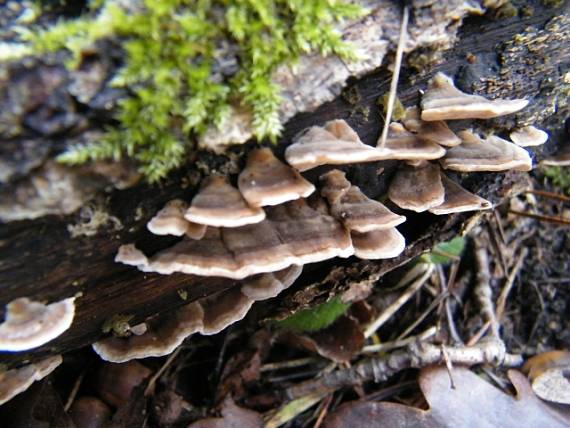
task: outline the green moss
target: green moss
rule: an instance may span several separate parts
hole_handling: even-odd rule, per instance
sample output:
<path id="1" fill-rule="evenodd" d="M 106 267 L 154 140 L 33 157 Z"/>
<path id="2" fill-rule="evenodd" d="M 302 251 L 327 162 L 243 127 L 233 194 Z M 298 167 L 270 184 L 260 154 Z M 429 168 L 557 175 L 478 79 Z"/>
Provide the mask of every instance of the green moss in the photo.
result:
<path id="1" fill-rule="evenodd" d="M 102 328 L 102 333 L 111 333 L 116 336 L 121 337 L 127 336 L 129 332 L 130 328 L 129 322 L 133 317 L 133 315 L 119 314 L 115 314 L 110 318 L 105 321 Z"/>
<path id="2" fill-rule="evenodd" d="M 341 40 L 341 35 L 333 27 L 338 20 L 362 16 L 365 12 L 360 6 L 342 1 L 320 0 L 143 0 L 126 11 L 117 0 L 91 1 L 91 13 L 78 19 L 60 22 L 49 28 L 24 34 L 27 45 L 35 55 L 65 49 L 70 52 L 68 67 L 77 67 L 83 50 L 104 37 L 119 42 L 126 54 L 124 64 L 113 80 L 114 85 L 128 88 L 131 95 L 120 102 L 117 114 L 118 126 L 108 131 L 102 140 L 95 144 L 73 147 L 59 157 L 60 161 L 72 164 L 107 158 L 118 159 L 125 155 L 135 158 L 149 181 L 156 181 L 184 162 L 185 155 L 191 146 L 192 136 L 199 135 L 212 125 L 219 125 L 229 113 L 231 104 L 242 104 L 252 111 L 254 133 L 257 138 L 275 140 L 282 130 L 277 111 L 281 101 L 280 88 L 270 79 L 277 66 L 293 62 L 305 53 L 319 52 L 323 55 L 335 54 L 345 58 L 354 58 L 352 47 Z M 235 54 L 222 48 L 229 45 L 234 49 L 239 68 L 229 76 L 220 74 L 218 59 Z"/>
<path id="3" fill-rule="evenodd" d="M 399 98 L 396 98 L 394 102 L 393 110 L 392 112 L 391 121 L 398 121 L 405 117 L 405 108 Z M 376 103 L 381 107 L 382 111 L 384 117 L 386 117 L 387 112 L 387 108 L 389 97 L 389 93 L 385 93 L 385 94 L 379 97 Z"/>

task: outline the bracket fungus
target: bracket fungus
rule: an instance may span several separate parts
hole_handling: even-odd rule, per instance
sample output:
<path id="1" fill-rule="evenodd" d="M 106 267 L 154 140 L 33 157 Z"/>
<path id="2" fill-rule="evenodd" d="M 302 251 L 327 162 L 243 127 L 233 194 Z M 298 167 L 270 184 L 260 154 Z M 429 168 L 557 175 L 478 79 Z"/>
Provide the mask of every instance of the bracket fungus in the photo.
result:
<path id="1" fill-rule="evenodd" d="M 239 175 L 238 180 L 238 188 L 247 202 L 252 206 L 257 207 L 281 204 L 285 202 L 309 196 L 315 189 L 314 185 L 302 177 L 299 172 L 277 159 L 269 148 L 260 148 L 252 151 L 248 156 L 246 167 Z"/>
<path id="2" fill-rule="evenodd" d="M 14 300 L 7 304 L 5 321 L 0 325 L 0 351 L 24 351 L 38 347 L 56 338 L 71 326 L 75 312 L 74 297 L 46 305 L 23 297 Z"/>
<path id="3" fill-rule="evenodd" d="M 443 174 L 441 174 L 442 183 L 445 190 L 445 199 L 443 203 L 427 210 L 433 214 L 441 215 L 478 210 L 492 209 L 492 204 L 488 201 L 466 190 Z"/>
<path id="4" fill-rule="evenodd" d="M 420 136 L 406 130 L 402 124 L 394 122 L 390 124 L 387 138 L 383 147 L 380 147 L 380 140 L 379 140 L 377 149 L 382 155 L 382 159 L 405 160 L 431 160 L 440 158 L 444 156 L 446 152 L 440 145 L 426 139 L 422 139 Z"/>
<path id="5" fill-rule="evenodd" d="M 421 113 L 418 107 L 411 107 L 406 110 L 405 116 L 402 120 L 404 127 L 409 131 L 417 134 L 419 138 L 448 147 L 453 147 L 461 144 L 461 140 L 448 126 L 443 120 L 439 121 L 425 121 L 421 119 Z"/>
<path id="6" fill-rule="evenodd" d="M 265 219 L 265 213 L 262 208 L 250 206 L 237 188 L 233 187 L 224 176 L 215 175 L 205 179 L 198 194 L 192 200 L 191 205 L 185 213 L 185 218 L 192 222 L 204 225 L 218 227 L 237 227 L 249 224 L 257 223 Z"/>
<path id="7" fill-rule="evenodd" d="M 391 201 L 402 208 L 418 212 L 422 212 L 440 205 L 444 202 L 445 197 L 445 193 L 440 174 L 440 170 L 439 165 L 424 161 L 415 166 L 405 163 L 400 165 L 389 186 L 388 195 Z"/>
<path id="8" fill-rule="evenodd" d="M 100 340 L 92 345 L 95 352 L 104 360 L 116 363 L 120 363 L 136 359 L 161 356 L 169 354 L 175 350 L 186 338 L 202 329 L 204 316 L 202 308 L 199 303 L 193 302 L 178 309 L 171 313 L 158 317 L 147 322 L 147 331 L 140 335 L 132 335 L 128 337 L 111 337 Z"/>
<path id="9" fill-rule="evenodd" d="M 0 405 L 4 404 L 17 395 L 27 390 L 33 383 L 46 377 L 62 363 L 62 359 L 61 355 L 55 355 L 34 363 L 18 368 L 5 371 L 0 371 Z"/>
<path id="10" fill-rule="evenodd" d="M 148 223 L 147 227 L 150 232 L 156 235 L 169 235 L 180 236 L 187 235 L 195 239 L 199 239 L 205 232 L 205 226 L 188 221 L 184 216 L 185 213 L 188 208 L 188 204 L 180 199 L 170 200 Z"/>
<path id="11" fill-rule="evenodd" d="M 518 129 L 517 129 L 510 133 L 510 139 L 516 144 L 521 147 L 526 147 L 542 145 L 547 141 L 549 137 L 548 133 L 533 126 L 528 126 Z"/>
<path id="12" fill-rule="evenodd" d="M 500 116 L 516 112 L 522 109 L 528 104 L 528 100 L 521 99 L 511 100 L 489 100 L 481 96 L 467 94 L 456 88 L 452 79 L 441 72 L 435 75 L 429 82 L 428 87 L 421 100 L 421 119 L 425 121 L 436 121 L 454 119 L 486 119 Z"/>
<path id="13" fill-rule="evenodd" d="M 300 171 L 305 171 L 321 165 L 330 164 L 334 165 L 374 161 L 383 159 L 382 154 L 374 148 L 363 143 L 356 132 L 343 120 L 334 120 L 326 123 L 323 127 L 313 126 L 307 130 L 286 149 L 285 156 L 288 163 Z"/>
<path id="14" fill-rule="evenodd" d="M 139 266 L 143 266 L 148 264 L 148 259 L 143 252 L 136 248 L 135 244 L 125 244 L 120 246 L 114 260 L 115 262 L 137 267 Z"/>
<path id="15" fill-rule="evenodd" d="M 388 228 L 390 229 L 375 230 L 363 233 L 355 232 L 351 232 L 351 236 L 356 256 L 363 259 L 384 259 L 396 257 L 404 251 L 405 247 L 405 239 L 396 228 Z"/>
<path id="16" fill-rule="evenodd" d="M 353 186 L 345 177 L 345 173 L 339 170 L 333 170 L 320 176 L 321 187 L 320 193 L 329 203 L 331 215 L 343 223 L 343 225 L 351 231 L 364 232 L 375 230 L 391 228 L 403 223 L 406 219 L 405 217 L 394 213 L 381 203 L 371 199 L 364 195 L 357 186 Z"/>
<path id="17" fill-rule="evenodd" d="M 301 265 L 338 256 L 345 257 L 352 255 L 353 249 L 348 232 L 333 218 L 310 208 L 304 200 L 300 199 L 268 209 L 267 218 L 262 222 L 235 228 L 218 228 L 208 227 L 205 236 L 198 241 L 185 238 L 174 246 L 161 251 L 145 261 L 134 247 L 121 248 L 117 257 L 119 261 L 127 259 L 124 254 L 135 253 L 134 260 L 142 262 L 136 265 L 141 271 L 168 274 L 179 272 L 204 276 L 219 276 L 236 279 L 240 279 L 260 273 L 271 272 L 283 269 L 293 264 Z"/>
<path id="18" fill-rule="evenodd" d="M 528 171 L 532 170 L 532 161 L 528 152 L 524 149 L 510 142 L 495 136 L 490 136 L 484 140 L 470 131 L 465 130 L 458 133 L 462 140 L 462 144 L 448 149 L 445 157 L 439 161 L 444 169 L 449 169 L 462 172 L 483 171 L 503 171 L 507 170 Z"/>
<path id="19" fill-rule="evenodd" d="M 282 291 L 291 286 L 300 275 L 301 275 L 303 267 L 299 265 L 291 265 L 290 267 L 276 272 L 262 274 L 245 279 L 241 288 L 242 294 L 256 301 L 264 300 L 275 297 Z"/>
<path id="20" fill-rule="evenodd" d="M 225 290 L 200 300 L 200 303 L 203 307 L 204 313 L 203 326 L 201 333 L 205 335 L 213 335 L 218 333 L 230 325 L 244 318 L 255 301 L 241 292 L 240 287 L 234 287 L 227 290 Z"/>

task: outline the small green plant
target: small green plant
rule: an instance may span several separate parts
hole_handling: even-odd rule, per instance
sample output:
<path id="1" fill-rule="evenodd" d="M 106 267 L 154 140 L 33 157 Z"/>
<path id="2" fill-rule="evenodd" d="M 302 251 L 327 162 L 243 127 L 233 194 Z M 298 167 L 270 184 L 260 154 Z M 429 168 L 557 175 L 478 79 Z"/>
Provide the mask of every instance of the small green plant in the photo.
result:
<path id="1" fill-rule="evenodd" d="M 276 322 L 277 328 L 284 328 L 304 332 L 314 332 L 325 328 L 332 324 L 335 320 L 346 312 L 350 305 L 341 301 L 339 297 L 334 298 L 313 308 L 302 310 L 281 321 Z"/>
<path id="2" fill-rule="evenodd" d="M 465 239 L 458 236 L 449 241 L 438 244 L 433 248 L 431 252 L 424 254 L 420 257 L 420 261 L 425 263 L 440 264 L 445 264 L 459 257 L 464 249 L 465 243 Z"/>
<path id="3" fill-rule="evenodd" d="M 111 128 L 98 143 L 72 147 L 59 157 L 60 161 L 72 164 L 106 158 L 118 159 L 125 155 L 135 158 L 149 181 L 156 181 L 181 164 L 192 140 L 189 136 L 202 134 L 209 126 L 219 126 L 230 111 L 230 104 L 240 104 L 251 109 L 254 133 L 257 138 L 275 140 L 282 130 L 277 111 L 281 101 L 280 88 L 270 78 L 279 65 L 292 63 L 304 53 L 318 52 L 323 55 L 335 54 L 343 58 L 354 58 L 352 47 L 343 41 L 334 26 L 337 21 L 363 15 L 366 11 L 357 5 L 338 0 L 143 0 L 134 3 L 126 11 L 119 0 L 98 0 L 90 2 L 90 13 L 78 19 L 60 22 L 49 28 L 24 34 L 27 50 L 15 50 L 18 54 L 27 53 L 38 55 L 65 49 L 70 52 L 68 67 L 78 66 L 83 50 L 101 39 L 106 38 L 119 42 L 126 55 L 123 65 L 112 84 L 130 89 L 130 97 L 121 100 L 116 117 L 119 126 Z M 218 61 L 225 55 L 235 56 L 239 68 L 230 76 L 221 76 Z M 228 52 L 223 46 L 231 46 L 235 51 Z"/>
<path id="4" fill-rule="evenodd" d="M 550 179 L 554 185 L 567 195 L 570 195 L 570 171 L 566 168 L 561 167 L 557 166 L 548 166 L 542 168 L 544 175 Z"/>

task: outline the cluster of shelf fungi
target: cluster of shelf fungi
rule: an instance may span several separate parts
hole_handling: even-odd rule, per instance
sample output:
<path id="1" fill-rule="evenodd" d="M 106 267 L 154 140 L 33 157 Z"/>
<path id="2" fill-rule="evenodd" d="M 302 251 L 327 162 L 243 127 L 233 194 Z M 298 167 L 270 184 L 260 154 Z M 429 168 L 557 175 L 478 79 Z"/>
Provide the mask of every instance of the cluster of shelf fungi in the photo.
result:
<path id="1" fill-rule="evenodd" d="M 115 362 L 170 354 L 191 334 L 213 335 L 244 317 L 254 302 L 274 297 L 294 283 L 301 273 L 303 265 L 337 257 L 354 256 L 365 259 L 384 259 L 398 256 L 405 249 L 405 240 L 396 227 L 406 220 L 405 216 L 394 213 L 381 203 L 371 199 L 348 181 L 342 171 L 334 169 L 320 176 L 317 189 L 299 173 L 320 166 L 391 160 L 402 161 L 390 184 L 387 197 L 398 207 L 417 212 L 428 211 L 437 215 L 492 208 L 491 202 L 469 192 L 445 175 L 443 170 L 464 172 L 479 171 L 532 170 L 532 162 L 528 152 L 521 147 L 545 143 L 549 135 L 531 126 L 515 130 L 509 135 L 513 142 L 494 136 L 483 138 L 468 130 L 454 133 L 444 121 L 458 119 L 486 119 L 519 111 L 527 105 L 527 100 L 490 100 L 458 90 L 449 77 L 439 73 L 431 80 L 418 108 L 408 109 L 402 123 L 391 123 L 386 143 L 373 147 L 362 143 L 356 132 L 342 119 L 306 129 L 285 151 L 286 164 L 275 157 L 269 148 L 256 149 L 249 153 L 245 169 L 239 174 L 236 189 L 225 176 L 207 177 L 190 203 L 182 200 L 172 200 L 151 219 L 147 226 L 152 234 L 182 236 L 182 240 L 173 246 L 148 257 L 132 244 L 121 245 L 115 260 L 142 270 L 166 275 L 176 272 L 205 276 L 218 276 L 240 280 L 240 285 L 188 304 L 171 313 L 158 315 L 132 328 L 127 336 L 103 338 L 92 347 L 104 360 Z M 5 320 L 0 326 L 0 351 L 21 351 L 41 346 L 58 336 L 71 325 L 74 313 L 73 298 L 45 305 L 23 297 L 8 303 Z M 0 373 L 0 405 L 52 371 L 61 361 L 60 355 L 32 364 Z"/>

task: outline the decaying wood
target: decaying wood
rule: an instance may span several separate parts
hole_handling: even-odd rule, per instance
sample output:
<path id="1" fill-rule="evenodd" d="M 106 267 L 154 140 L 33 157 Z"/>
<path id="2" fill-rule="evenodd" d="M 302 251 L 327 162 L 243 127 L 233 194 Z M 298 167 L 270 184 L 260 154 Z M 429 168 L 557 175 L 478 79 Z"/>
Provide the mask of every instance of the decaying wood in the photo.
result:
<path id="1" fill-rule="evenodd" d="M 196 190 L 197 178 L 209 171 L 236 172 L 243 163 L 243 155 L 254 144 L 250 143 L 229 150 L 224 157 L 204 152 L 194 154 L 187 167 L 175 173 L 159 186 L 150 186 L 142 183 L 128 189 L 102 192 L 81 211 L 67 216 L 44 216 L 36 219 L 0 224 L 0 315 L 6 303 L 22 295 L 44 301 L 53 301 L 78 294 L 75 322 L 69 331 L 49 344 L 31 352 L 0 355 L 0 361 L 12 365 L 85 346 L 102 336 L 102 324 L 116 314 L 131 315 L 133 325 L 154 313 L 170 310 L 183 304 L 232 286 L 238 282 L 219 278 L 203 278 L 179 274 L 170 275 L 144 274 L 131 267 L 116 264 L 112 261 L 120 244 L 134 242 L 149 254 L 172 244 L 176 239 L 152 236 L 146 229 L 145 224 L 165 202 L 174 198 L 190 199 Z M 509 76 L 496 61 L 501 45 L 531 26 L 537 31 L 544 30 L 560 10 L 541 7 L 539 1 L 532 16 L 493 21 L 488 18 L 474 18 L 463 26 L 459 41 L 454 48 L 442 53 L 445 61 L 431 68 L 428 74 L 417 74 L 404 65 L 398 97 L 407 106 L 417 103 L 419 90 L 424 88 L 432 72 L 441 71 L 460 76 L 459 83 L 466 89 L 480 77 L 491 77 L 502 84 L 484 86 L 489 96 L 499 94 L 511 98 L 530 97 L 536 107 L 549 102 L 540 87 L 533 82 L 530 93 L 523 80 L 510 85 Z M 336 280 L 320 282 L 319 297 L 338 290 L 352 281 L 372 280 L 460 231 L 474 215 L 464 214 L 438 217 L 428 214 L 410 214 L 400 229 L 409 244 L 404 254 L 396 259 L 376 262 L 337 259 L 309 266 L 296 287 L 289 291 L 289 295 L 334 271 Z M 314 112 L 297 115 L 287 123 L 275 152 L 280 156 L 293 136 L 308 126 L 322 124 L 328 120 L 343 118 L 357 131 L 364 142 L 374 144 L 381 130 L 380 112 L 375 101 L 388 90 L 391 73 L 384 68 L 352 83 L 342 96 L 321 106 Z M 370 197 L 378 198 L 384 195 L 397 162 L 390 161 L 343 167 L 352 182 Z M 495 203 L 500 203 L 526 176 L 520 173 L 474 174 L 463 177 L 461 185 Z M 552 67 L 557 67 L 570 59 L 570 42 L 553 37 L 540 52 Z M 553 137 L 544 149 L 537 149 L 538 156 L 553 152 L 560 140 L 556 130 L 562 120 L 551 113 L 538 117 Z M 295 302 L 286 297 L 269 303 L 277 314 L 295 310 Z M 492 122 L 497 129 L 511 129 L 514 119 Z M 558 34 L 568 34 L 568 17 L 562 17 L 557 30 Z M 39 164 L 44 163 L 47 154 L 43 151 L 35 155 Z M 323 169 L 305 175 L 314 182 Z M 11 183 L 0 187 L 1 195 L 8 195 Z M 17 149 L 25 143 L 16 139 L 8 142 Z M 475 65 L 466 59 L 471 55 L 476 57 Z M 529 54 L 521 47 L 520 56 Z M 56 147 L 55 138 L 48 143 Z M 31 169 L 22 172 L 24 178 Z M 74 129 L 81 136 L 81 128 Z"/>

